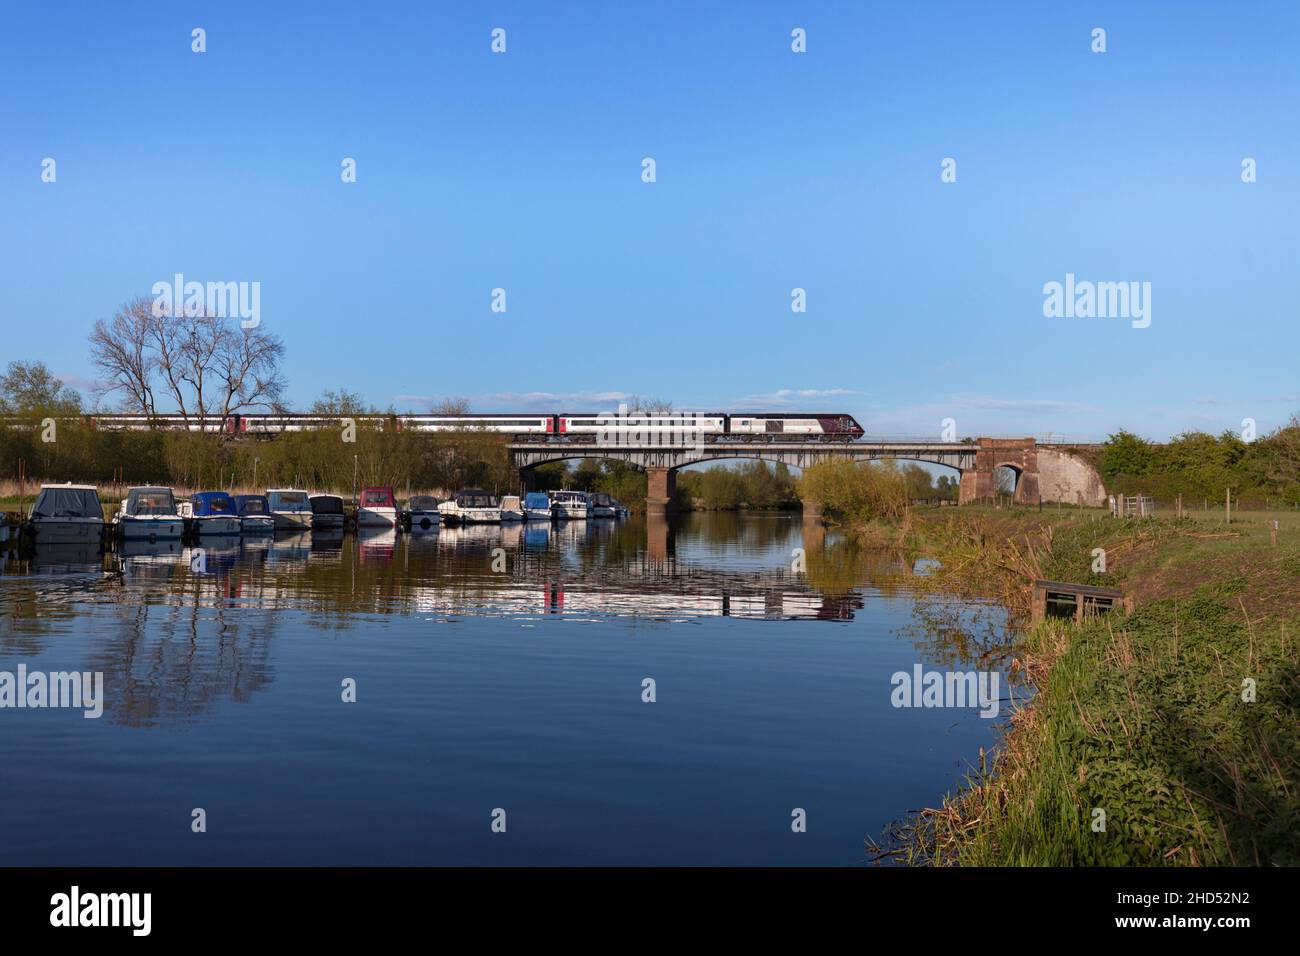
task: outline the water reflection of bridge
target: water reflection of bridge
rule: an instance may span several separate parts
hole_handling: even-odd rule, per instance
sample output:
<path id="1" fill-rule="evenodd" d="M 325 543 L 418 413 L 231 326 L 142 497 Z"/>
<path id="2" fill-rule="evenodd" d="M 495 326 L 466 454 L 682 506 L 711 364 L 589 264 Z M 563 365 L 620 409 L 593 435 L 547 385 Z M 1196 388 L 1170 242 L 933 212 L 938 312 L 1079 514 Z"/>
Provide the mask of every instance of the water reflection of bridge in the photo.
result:
<path id="1" fill-rule="evenodd" d="M 82 546 L 50 547 L 4 557 L 0 588 L 0 611 L 10 624 L 0 636 L 0 655 L 29 657 L 47 652 L 54 635 L 76 634 L 84 646 L 82 669 L 101 670 L 114 690 L 106 707 L 109 719 L 143 726 L 191 716 L 224 701 L 249 699 L 274 682 L 273 640 L 286 628 L 296 638 L 317 630 L 345 630 L 376 614 L 416 615 L 444 620 L 473 616 L 521 619 L 635 617 L 657 622 L 707 617 L 848 621 L 863 607 L 870 593 L 909 588 L 910 565 L 899 556 L 862 552 L 827 538 L 820 524 L 774 520 L 770 526 L 748 519 L 743 547 L 724 517 L 716 541 L 697 527 L 688 534 L 666 521 L 580 522 L 543 528 L 514 525 L 447 529 L 433 535 L 398 535 L 393 532 L 301 535 L 191 547 L 176 543 L 132 543 L 110 554 Z M 726 547 L 743 551 L 744 562 L 720 556 Z"/>

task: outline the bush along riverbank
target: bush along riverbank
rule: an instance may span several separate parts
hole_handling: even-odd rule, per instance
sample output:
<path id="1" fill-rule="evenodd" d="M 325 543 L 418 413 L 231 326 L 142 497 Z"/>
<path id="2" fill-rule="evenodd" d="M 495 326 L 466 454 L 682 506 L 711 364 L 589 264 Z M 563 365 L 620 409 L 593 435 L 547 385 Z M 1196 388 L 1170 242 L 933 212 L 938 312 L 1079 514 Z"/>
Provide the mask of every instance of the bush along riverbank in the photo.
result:
<path id="1" fill-rule="evenodd" d="M 994 757 L 971 771 L 963 788 L 897 825 L 889 835 L 889 855 L 899 862 L 940 865 L 1289 865 L 1300 864 L 1300 523 L 1293 517 L 1243 513 L 1230 525 L 1203 519 L 1121 521 L 1093 511 L 1035 512 L 966 508 L 915 510 L 899 536 L 914 554 L 942 562 L 922 586 L 943 593 L 1001 597 L 1023 628 L 1017 660 L 1037 694 L 1016 712 Z M 1033 578 L 1119 587 L 1134 599 L 1134 610 L 1074 621 L 1027 619 Z M 881 526 L 865 526 L 863 539 L 880 540 Z"/>

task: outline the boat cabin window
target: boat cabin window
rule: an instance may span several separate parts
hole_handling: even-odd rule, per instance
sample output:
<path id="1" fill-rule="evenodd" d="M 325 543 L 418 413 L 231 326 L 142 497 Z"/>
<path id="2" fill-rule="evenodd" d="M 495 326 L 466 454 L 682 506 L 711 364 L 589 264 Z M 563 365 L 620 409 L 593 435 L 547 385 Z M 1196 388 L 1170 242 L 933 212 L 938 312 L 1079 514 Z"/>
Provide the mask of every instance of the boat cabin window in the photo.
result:
<path id="1" fill-rule="evenodd" d="M 390 506 L 391 502 L 391 497 L 387 492 L 379 491 L 371 491 L 363 493 L 362 506 Z"/>
<path id="2" fill-rule="evenodd" d="M 176 513 L 174 498 L 170 490 L 154 490 L 150 491 L 131 491 L 128 501 L 127 512 L 134 515 L 172 515 Z"/>
<path id="3" fill-rule="evenodd" d="M 311 499 L 311 508 L 314 514 L 343 514 L 344 512 L 342 499 L 335 496 L 319 496 Z"/>
<path id="4" fill-rule="evenodd" d="M 308 496 L 303 492 L 281 492 L 272 494 L 272 508 L 284 511 L 305 510 L 309 507 Z"/>
<path id="5" fill-rule="evenodd" d="M 410 510 L 422 511 L 430 511 L 437 510 L 438 500 L 432 496 L 413 496 L 409 501 L 408 506 Z"/>

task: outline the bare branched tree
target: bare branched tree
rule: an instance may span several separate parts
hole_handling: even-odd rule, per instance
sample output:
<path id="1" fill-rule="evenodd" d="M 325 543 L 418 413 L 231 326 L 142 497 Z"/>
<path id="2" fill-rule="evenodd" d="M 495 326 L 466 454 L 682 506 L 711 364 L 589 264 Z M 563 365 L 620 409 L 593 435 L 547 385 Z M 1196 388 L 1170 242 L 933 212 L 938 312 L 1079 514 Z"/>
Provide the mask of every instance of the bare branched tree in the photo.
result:
<path id="1" fill-rule="evenodd" d="M 285 349 L 278 338 L 259 329 L 245 329 L 234 319 L 207 314 L 157 314 L 150 299 L 138 298 L 121 307 L 111 320 L 98 320 L 90 337 L 92 360 L 102 379 L 101 395 L 119 394 L 123 409 L 151 416 L 159 414 L 158 396 L 166 397 L 188 424 L 224 423 L 231 415 L 248 410 L 278 408 L 285 386 L 280 366 Z"/>
<path id="2" fill-rule="evenodd" d="M 90 337 L 92 360 L 102 379 L 95 397 L 102 398 L 111 394 L 119 394 L 122 407 L 127 410 L 147 415 L 157 414 L 152 384 L 154 360 L 150 352 L 150 326 L 154 320 L 149 298 L 138 298 L 122 306 L 110 321 L 97 320 Z"/>

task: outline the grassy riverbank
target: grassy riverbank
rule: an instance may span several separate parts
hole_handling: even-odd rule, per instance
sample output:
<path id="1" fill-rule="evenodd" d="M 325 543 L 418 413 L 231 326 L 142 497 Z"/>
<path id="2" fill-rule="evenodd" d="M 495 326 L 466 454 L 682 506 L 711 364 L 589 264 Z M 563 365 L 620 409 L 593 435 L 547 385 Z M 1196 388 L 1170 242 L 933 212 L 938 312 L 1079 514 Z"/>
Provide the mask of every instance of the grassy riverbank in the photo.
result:
<path id="1" fill-rule="evenodd" d="M 950 593 L 999 594 L 1026 626 L 1018 660 L 1038 691 L 1032 703 L 1016 714 L 994 759 L 959 792 L 910 818 L 901 828 L 897 858 L 916 863 L 980 865 L 1257 865 L 1300 863 L 1300 518 L 1294 512 L 1242 513 L 1229 526 L 1213 516 L 1123 522 L 1094 511 L 961 509 L 916 510 L 900 535 L 913 550 L 943 562 L 927 586 Z M 1135 599 L 1133 615 L 1095 618 L 1083 624 L 1025 621 L 1032 577 L 1118 586 Z M 1106 549 L 1106 572 L 1094 572 L 1094 548 Z M 1269 531 L 1272 520 L 1280 522 L 1276 546 Z M 1242 699 L 1253 686 L 1253 703 Z"/>

